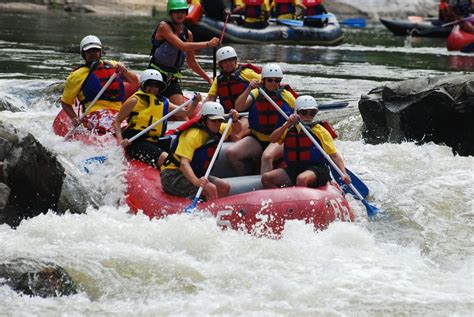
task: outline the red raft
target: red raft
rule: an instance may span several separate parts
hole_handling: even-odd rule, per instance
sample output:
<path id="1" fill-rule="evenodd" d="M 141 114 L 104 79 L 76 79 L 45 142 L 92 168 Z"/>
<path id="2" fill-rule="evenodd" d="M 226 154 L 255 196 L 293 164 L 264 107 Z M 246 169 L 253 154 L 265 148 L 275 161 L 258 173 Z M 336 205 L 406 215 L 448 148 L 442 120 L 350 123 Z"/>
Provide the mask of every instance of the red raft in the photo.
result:
<path id="1" fill-rule="evenodd" d="M 451 51 L 463 51 L 469 46 L 473 44 L 474 44 L 474 34 L 471 34 L 463 31 L 459 26 L 460 25 L 456 25 L 451 32 L 447 40 L 447 44 L 446 45 L 448 50 Z"/>
<path id="2" fill-rule="evenodd" d="M 340 187 L 334 181 L 317 189 L 296 187 L 276 189 L 262 189 L 259 175 L 239 177 L 233 177 L 229 164 L 222 152 L 213 169 L 212 175 L 225 178 L 230 182 L 231 186 L 230 196 L 210 202 L 200 202 L 197 207 L 202 211 L 208 211 L 216 218 L 216 222 L 220 227 L 241 230 L 260 236 L 278 237 L 284 228 L 285 222 L 291 220 L 299 220 L 314 225 L 315 229 L 324 229 L 332 222 L 336 220 L 347 221 L 354 221 L 354 216 L 346 199 Z M 127 160 L 128 169 L 126 177 L 127 185 L 126 202 L 134 213 L 142 212 L 151 218 L 160 218 L 168 215 L 181 213 L 190 204 L 191 200 L 170 195 L 164 192 L 161 187 L 160 174 L 158 170 L 142 162 L 135 160 Z M 71 127 L 70 120 L 62 110 L 56 118 L 53 124 L 53 129 L 56 134 L 63 136 Z M 224 144 L 223 151 L 230 145 Z"/>

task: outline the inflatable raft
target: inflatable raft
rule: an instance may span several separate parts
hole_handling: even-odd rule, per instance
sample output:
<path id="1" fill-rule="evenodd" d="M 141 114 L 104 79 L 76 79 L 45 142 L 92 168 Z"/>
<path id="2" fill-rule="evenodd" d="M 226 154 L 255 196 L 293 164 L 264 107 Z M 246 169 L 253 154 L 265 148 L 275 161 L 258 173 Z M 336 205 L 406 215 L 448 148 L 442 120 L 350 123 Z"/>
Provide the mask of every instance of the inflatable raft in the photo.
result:
<path id="1" fill-rule="evenodd" d="M 211 174 L 226 179 L 231 185 L 230 196 L 209 202 L 200 202 L 196 207 L 201 211 L 207 211 L 215 217 L 217 225 L 226 228 L 245 231 L 257 235 L 276 237 L 281 234 L 286 222 L 292 220 L 297 220 L 314 225 L 315 229 L 324 229 L 330 223 L 336 220 L 347 221 L 354 221 L 354 216 L 342 191 L 337 183 L 331 182 L 324 186 L 316 189 L 295 187 L 276 189 L 263 189 L 258 175 L 239 177 L 234 177 L 233 172 L 224 155 L 230 143 L 225 143 Z M 182 213 L 186 207 L 191 204 L 191 200 L 167 194 L 162 191 L 159 171 L 143 162 L 135 160 L 126 160 L 127 170 L 126 178 L 127 184 L 126 201 L 133 213 L 142 212 L 151 218 L 161 218 L 168 215 Z M 53 124 L 53 130 L 57 135 L 64 136 L 72 126 L 65 112 L 61 110 Z M 82 132 L 72 137 L 87 142 L 98 138 L 90 138 Z"/>
<path id="2" fill-rule="evenodd" d="M 414 21 L 407 19 L 390 19 L 380 18 L 380 20 L 385 27 L 396 36 L 406 36 L 410 34 L 411 31 L 413 36 L 434 37 L 441 37 L 445 38 L 448 37 L 452 29 L 452 26 L 441 27 L 439 26 L 443 23 L 438 20 L 430 21 L 423 20 L 420 16 L 420 20 Z"/>
<path id="3" fill-rule="evenodd" d="M 261 29 L 251 29 L 230 23 L 227 24 L 226 30 L 224 36 L 224 42 L 232 43 L 255 44 L 262 44 L 266 43 L 285 44 L 335 46 L 341 44 L 344 37 L 343 32 L 336 18 L 332 17 L 327 25 L 323 27 L 298 26 L 277 24 L 274 20 L 268 27 Z M 199 22 L 188 26 L 193 33 L 195 41 L 206 41 L 214 37 L 220 38 L 224 26 L 224 22 L 215 20 L 204 15 Z M 289 22 L 294 20 L 287 20 Z"/>
<path id="4" fill-rule="evenodd" d="M 453 51 L 474 52 L 474 34 L 467 33 L 460 29 L 459 25 L 455 25 L 447 40 L 446 46 L 449 51 Z"/>

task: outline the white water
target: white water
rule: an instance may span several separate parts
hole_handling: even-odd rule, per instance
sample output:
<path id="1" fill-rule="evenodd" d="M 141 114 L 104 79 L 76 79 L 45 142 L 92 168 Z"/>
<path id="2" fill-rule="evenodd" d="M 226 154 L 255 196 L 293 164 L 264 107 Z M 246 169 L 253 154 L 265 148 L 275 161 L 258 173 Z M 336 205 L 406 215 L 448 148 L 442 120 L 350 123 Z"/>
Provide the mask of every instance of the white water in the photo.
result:
<path id="1" fill-rule="evenodd" d="M 87 214 L 58 216 L 51 213 L 25 221 L 14 231 L 5 225 L 0 226 L 0 261 L 23 257 L 49 261 L 63 266 L 80 285 L 80 293 L 72 297 L 43 299 L 21 296 L 6 286 L 0 287 L 0 315 L 184 315 L 319 316 L 364 315 L 470 316 L 474 310 L 473 215 L 474 179 L 474 158 L 454 156 L 448 147 L 433 144 L 417 145 L 413 143 L 368 145 L 360 141 L 361 118 L 354 107 L 342 111 L 344 119 L 335 125 L 342 138 L 336 144 L 347 164 L 371 189 L 369 201 L 380 208 L 381 214 L 377 220 L 368 222 L 364 205 L 348 197 L 358 219 L 353 223 L 333 223 L 324 231 L 315 233 L 311 226 L 298 222 L 288 223 L 281 240 L 258 238 L 239 232 L 220 230 L 209 215 L 179 215 L 152 221 L 142 215 L 132 216 L 120 201 L 125 187 L 120 153 L 111 147 L 99 149 L 72 142 L 65 142 L 51 132 L 51 124 L 58 110 L 57 93 L 45 93 L 42 89 L 55 81 L 2 74 L 0 81 L 0 98 L 8 100 L 21 112 L 0 111 L 0 120 L 8 121 L 24 132 L 31 132 L 48 148 L 67 162 L 68 181 L 74 178 L 77 192 L 89 190 L 98 208 L 88 207 Z M 391 78 L 413 78 L 423 75 L 439 75 L 439 71 L 375 65 L 368 63 L 340 63 L 336 66 L 281 63 L 289 73 L 288 82 L 319 94 L 329 93 L 353 100 Z M 106 154 L 110 159 L 103 169 L 88 175 L 80 171 L 84 158 Z"/>

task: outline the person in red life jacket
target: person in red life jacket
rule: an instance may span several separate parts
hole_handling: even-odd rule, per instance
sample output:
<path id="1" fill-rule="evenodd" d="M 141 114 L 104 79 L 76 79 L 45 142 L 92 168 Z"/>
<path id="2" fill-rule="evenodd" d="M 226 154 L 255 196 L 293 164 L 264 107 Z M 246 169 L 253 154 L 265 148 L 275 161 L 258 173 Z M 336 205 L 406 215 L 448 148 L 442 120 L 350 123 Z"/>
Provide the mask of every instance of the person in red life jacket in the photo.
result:
<path id="1" fill-rule="evenodd" d="M 143 161 L 156 168 L 160 167 L 168 155 L 169 146 L 171 139 L 168 137 L 164 137 L 167 127 L 166 121 L 159 124 L 142 136 L 130 144 L 129 139 L 160 119 L 169 112 L 174 110 L 178 106 L 170 102 L 167 98 L 160 95 L 159 93 L 166 89 L 166 84 L 163 80 L 161 74 L 155 70 L 149 69 L 144 71 L 140 77 L 140 89 L 126 101 L 116 118 L 114 124 L 117 140 L 124 148 L 128 156 L 135 159 Z M 201 95 L 197 94 L 190 107 L 186 110 L 181 110 L 184 117 L 193 111 L 201 99 Z M 128 118 L 128 124 L 127 129 L 122 132 L 121 127 L 122 122 Z"/>
<path id="2" fill-rule="evenodd" d="M 246 169 L 245 164 L 250 159 L 258 162 L 260 166 L 260 175 L 273 169 L 273 162 L 282 157 L 283 151 L 283 146 L 275 143 L 270 144 L 269 139 L 270 134 L 277 128 L 284 124 L 285 120 L 267 99 L 259 92 L 258 88 L 261 84 L 256 80 L 252 80 L 249 85 L 239 97 L 236 102 L 236 110 L 240 112 L 249 110 L 249 115 L 248 120 L 251 131 L 250 135 L 245 137 L 231 146 L 226 153 L 228 159 L 235 173 L 240 176 L 245 174 Z M 283 73 L 279 65 L 275 64 L 268 64 L 263 67 L 261 75 L 262 79 L 262 88 L 283 111 L 289 115 L 293 113 L 295 99 L 291 92 L 279 84 L 283 77 Z"/>
<path id="3" fill-rule="evenodd" d="M 234 48 L 229 46 L 226 46 L 219 49 L 216 53 L 216 59 L 221 71 L 219 75 L 215 78 L 205 101 L 216 101 L 217 97 L 219 97 L 219 101 L 223 107 L 226 113 L 235 108 L 235 101 L 244 91 L 248 86 L 250 81 L 253 79 L 260 81 L 261 77 L 259 73 L 258 75 L 254 70 L 243 65 L 238 65 L 238 61 L 237 54 Z M 248 121 L 246 118 L 241 118 L 242 130 L 238 135 L 232 133 L 231 140 L 236 141 L 249 134 Z"/>
<path id="4" fill-rule="evenodd" d="M 249 28 L 256 29 L 260 29 L 265 28 L 268 24 L 267 20 L 268 20 L 270 9 L 270 5 L 269 0 L 242 0 L 243 4 L 243 13 L 245 17 L 243 26 Z"/>
<path id="5" fill-rule="evenodd" d="M 302 8 L 301 4 L 301 0 L 272 0 L 271 7 L 271 15 L 273 18 L 280 19 L 295 19 L 296 13 L 296 8 L 298 7 Z"/>
<path id="6" fill-rule="evenodd" d="M 196 61 L 194 51 L 197 50 L 210 47 L 215 47 L 219 45 L 219 39 L 215 37 L 206 42 L 193 42 L 193 34 L 186 27 L 184 23 L 188 10 L 188 5 L 186 0 L 168 0 L 167 9 L 171 21 L 163 21 L 158 24 L 152 36 L 152 44 L 153 44 L 150 63 L 148 68 L 155 69 L 161 73 L 165 82 L 167 83 L 167 88 L 160 93 L 169 99 L 173 104 L 183 104 L 184 98 L 180 85 L 181 71 L 186 60 L 188 66 L 208 83 L 212 85 L 212 80 Z M 181 117 L 177 117 L 181 119 L 188 119 Z"/>
<path id="7" fill-rule="evenodd" d="M 325 185 L 330 179 L 330 171 L 324 157 L 317 148 L 297 124 L 299 119 L 343 173 L 342 180 L 348 185 L 351 180 L 345 169 L 343 160 L 336 150 L 331 134 L 320 124 L 314 121 L 318 110 L 317 104 L 313 97 L 305 95 L 297 97 L 295 105 L 296 114 L 292 114 L 288 119 L 285 124 L 274 131 L 270 136 L 270 142 L 277 142 L 284 145 L 284 159 L 287 165 L 284 169 L 280 168 L 270 171 L 262 175 L 262 183 L 265 188 L 277 188 L 290 186 L 313 187 L 317 187 Z"/>
<path id="8" fill-rule="evenodd" d="M 438 9 L 438 17 L 439 21 L 436 22 L 440 25 L 445 23 L 450 22 L 455 20 L 455 17 L 449 9 L 448 6 L 448 0 L 440 0 L 439 6 Z"/>
<path id="9" fill-rule="evenodd" d="M 448 0 L 448 15 L 454 16 L 454 21 L 461 21 L 460 26 L 463 31 L 474 35 L 474 17 L 471 13 L 472 7 L 472 0 Z"/>
<path id="10" fill-rule="evenodd" d="M 101 89 L 113 74 L 117 71 L 119 75 L 112 82 L 88 112 L 84 118 L 84 126 L 91 130 L 94 130 L 100 133 L 113 132 L 113 122 L 115 116 L 121 108 L 124 98 L 124 82 L 127 82 L 134 86 L 138 86 L 139 82 L 136 74 L 130 71 L 122 64 L 115 61 L 102 60 L 102 44 L 99 38 L 93 35 L 88 35 L 83 38 L 80 43 L 80 54 L 86 63 L 75 70 L 67 77 L 64 90 L 61 99 L 61 106 L 72 121 L 75 127 L 82 123 L 72 107 L 78 99 L 84 111 L 90 103 L 97 95 Z"/>
<path id="11" fill-rule="evenodd" d="M 179 134 L 170 154 L 168 158 L 161 168 L 161 181 L 163 190 L 168 193 L 177 196 L 192 198 L 196 193 L 199 187 L 203 187 L 203 193 L 208 201 L 227 196 L 230 189 L 229 183 L 219 178 L 211 176 L 207 179 L 204 176 L 224 130 L 226 126 L 224 119 L 225 114 L 222 106 L 216 102 L 205 102 L 202 107 L 201 112 L 201 117 L 198 122 L 190 126 Z M 230 129 L 240 130 L 240 124 L 238 120 L 238 112 L 235 110 L 230 110 L 233 121 Z"/>
<path id="12" fill-rule="evenodd" d="M 243 0 L 232 0 L 231 7 L 231 13 L 234 14 L 243 14 L 245 9 L 244 10 L 244 5 Z"/>
<path id="13" fill-rule="evenodd" d="M 310 16 L 326 14 L 328 13 L 322 2 L 322 0 L 302 0 L 301 6 L 303 10 L 301 14 L 303 16 Z"/>

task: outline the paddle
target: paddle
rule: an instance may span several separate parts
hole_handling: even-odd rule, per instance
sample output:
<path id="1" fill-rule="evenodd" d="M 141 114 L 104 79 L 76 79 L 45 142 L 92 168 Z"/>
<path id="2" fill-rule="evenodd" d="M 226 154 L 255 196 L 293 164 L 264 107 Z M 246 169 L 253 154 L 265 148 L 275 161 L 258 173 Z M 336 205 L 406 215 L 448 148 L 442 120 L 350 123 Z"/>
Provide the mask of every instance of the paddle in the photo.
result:
<path id="1" fill-rule="evenodd" d="M 81 124 L 83 120 L 87 113 L 102 95 L 118 74 L 117 70 L 109 79 L 98 93 L 96 96 L 89 105 L 79 118 Z M 72 134 L 79 125 L 76 125 L 78 126 L 74 126 L 65 136 L 64 139 L 67 140 Z"/>
<path id="2" fill-rule="evenodd" d="M 344 19 L 340 21 L 337 22 L 340 24 L 345 25 L 350 27 L 359 28 L 364 28 L 366 25 L 366 20 L 363 18 L 347 18 L 349 19 Z M 313 20 L 316 19 L 316 20 L 328 18 L 335 17 L 333 14 L 329 13 L 327 14 L 322 14 L 318 15 L 306 16 L 305 19 Z"/>
<path id="3" fill-rule="evenodd" d="M 207 178 L 209 177 L 210 173 L 219 153 L 226 136 L 232 124 L 233 119 L 231 115 L 227 121 L 227 125 L 220 139 L 216 149 L 214 153 L 210 163 L 205 173 L 204 177 Z M 198 201 L 203 189 L 202 185 L 198 190 L 191 204 L 184 209 L 184 213 L 189 213 L 196 208 Z"/>
<path id="4" fill-rule="evenodd" d="M 450 22 L 440 25 L 440 26 L 429 29 L 423 30 L 421 31 L 415 28 L 410 31 L 409 35 L 412 36 L 414 32 L 417 32 L 417 34 L 422 35 L 430 33 L 446 27 L 462 23 L 470 19 L 472 17 L 468 16 L 470 17 L 463 18 L 463 19 Z"/>
<path id="5" fill-rule="evenodd" d="M 302 130 L 306 135 L 312 142 L 334 169 L 338 175 L 342 176 L 342 172 L 337 165 L 333 162 L 329 156 L 322 148 L 317 141 L 301 122 L 298 122 L 298 124 Z M 366 208 L 368 216 L 371 217 L 378 213 L 379 209 L 374 206 L 370 205 L 354 186 L 352 183 L 348 185 L 352 191 L 362 202 Z M 262 88 L 259 88 L 259 91 L 286 120 L 288 120 L 288 115 L 274 102 Z"/>
<path id="6" fill-rule="evenodd" d="M 217 74 L 217 64 L 216 57 L 217 49 L 215 46 L 213 49 L 213 78 L 216 78 Z M 224 24 L 220 37 L 219 42 L 221 46 L 227 26 L 228 20 L 230 16 L 230 14 L 227 14 L 225 20 Z"/>
<path id="7" fill-rule="evenodd" d="M 182 109 L 193 101 L 196 95 L 195 95 L 190 99 L 185 102 L 152 124 L 129 139 L 128 140 L 130 143 L 134 141 L 152 129 L 157 125 L 166 120 Z M 99 155 L 101 156 L 96 156 L 88 158 L 84 161 L 84 169 L 88 174 L 89 172 L 89 168 L 88 170 L 87 166 L 93 164 L 91 163 L 96 163 L 100 164 L 104 163 L 107 159 L 107 157 L 103 155 Z"/>

